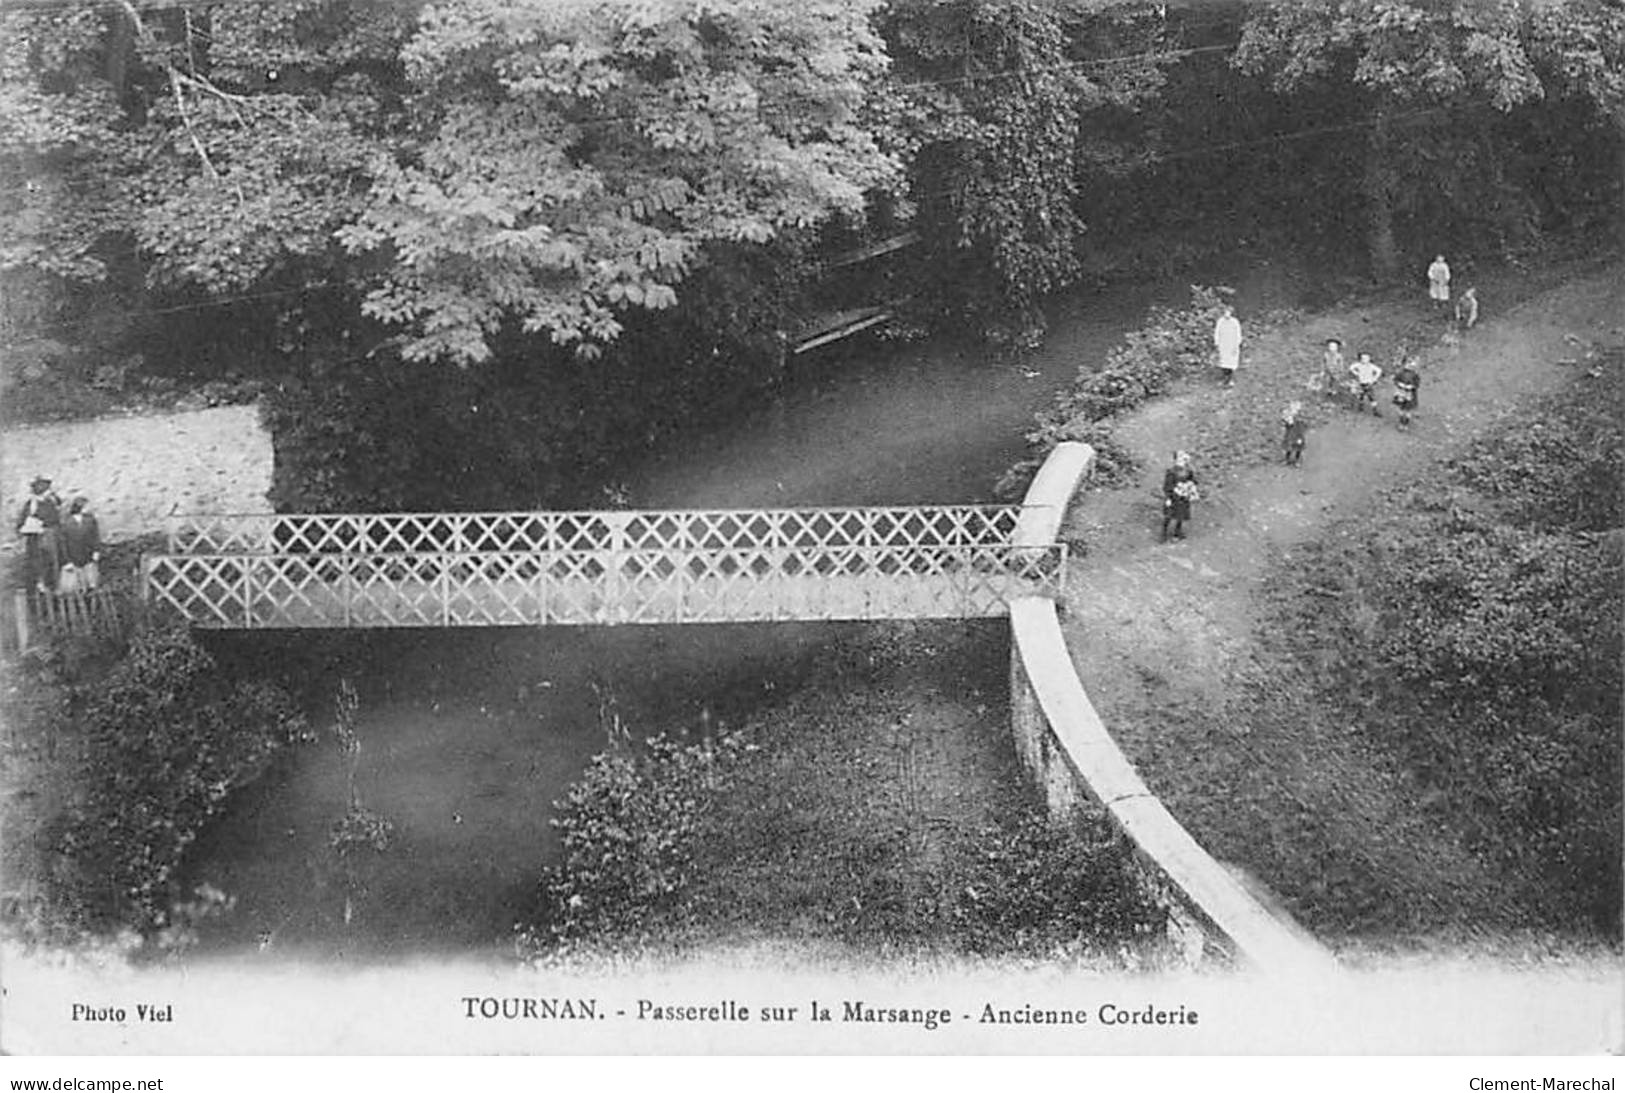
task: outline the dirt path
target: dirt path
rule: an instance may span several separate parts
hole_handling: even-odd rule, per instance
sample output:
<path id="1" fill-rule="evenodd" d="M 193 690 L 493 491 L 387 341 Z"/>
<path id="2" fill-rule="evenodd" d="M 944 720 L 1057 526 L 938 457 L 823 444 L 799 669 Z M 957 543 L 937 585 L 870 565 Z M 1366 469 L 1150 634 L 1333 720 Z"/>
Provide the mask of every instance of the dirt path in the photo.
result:
<path id="1" fill-rule="evenodd" d="M 1337 517 L 1356 511 L 1380 489 L 1432 472 L 1432 464 L 1574 374 L 1587 345 L 1625 342 L 1625 277 L 1618 265 L 1541 293 L 1457 339 L 1407 302 L 1325 314 L 1244 345 L 1244 369 L 1231 391 L 1202 382 L 1123 421 L 1119 434 L 1146 467 L 1134 488 L 1093 493 L 1074 511 L 1066 534 L 1087 547 L 1072 562 L 1065 626 L 1079 673 L 1120 743 L 1172 810 L 1215 855 L 1261 880 L 1312 927 L 1327 930 L 1321 908 L 1341 890 L 1340 878 L 1356 873 L 1393 897 L 1336 917 L 1384 937 L 1493 932 L 1518 920 L 1446 817 L 1418 806 L 1424 795 L 1344 724 L 1328 724 L 1328 711 L 1304 709 L 1285 719 L 1268 698 L 1280 689 L 1279 669 L 1257 644 L 1262 579 L 1284 548 L 1319 534 Z M 1339 335 L 1351 351 L 1373 348 L 1379 361 L 1388 361 L 1396 334 L 1423 354 L 1422 410 L 1409 432 L 1399 432 L 1392 411 L 1382 420 L 1321 404 L 1305 393 L 1322 338 Z M 1175 447 L 1191 450 L 1204 495 L 1186 541 L 1159 544 L 1161 473 Z M 1302 467 L 1280 466 L 1278 412 L 1290 397 L 1302 397 L 1314 413 Z M 1287 875 L 1286 862 L 1316 861 L 1318 875 Z"/>

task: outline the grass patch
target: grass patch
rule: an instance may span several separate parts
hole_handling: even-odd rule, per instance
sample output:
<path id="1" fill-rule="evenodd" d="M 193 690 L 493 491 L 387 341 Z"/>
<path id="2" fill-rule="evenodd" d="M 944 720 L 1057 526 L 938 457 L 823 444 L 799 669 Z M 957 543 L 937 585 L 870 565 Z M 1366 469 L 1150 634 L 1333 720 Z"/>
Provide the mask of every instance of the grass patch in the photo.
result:
<path id="1" fill-rule="evenodd" d="M 1420 822 L 1451 833 L 1488 879 L 1476 901 L 1485 923 L 1618 939 L 1620 928 L 1620 769 L 1622 567 L 1621 363 L 1617 352 L 1592 381 L 1583 379 L 1472 446 L 1429 481 L 1387 491 L 1364 512 L 1332 527 L 1324 538 L 1296 549 L 1271 575 L 1270 610 L 1260 634 L 1286 690 L 1321 724 L 1344 724 L 1349 746 L 1369 754 L 1377 768 L 1403 772 Z M 1449 875 L 1438 876 L 1439 892 L 1422 888 L 1400 903 L 1416 918 L 1429 918 L 1428 895 L 1447 903 Z M 1376 899 L 1373 880 L 1356 877 L 1341 893 Z"/>
<path id="2" fill-rule="evenodd" d="M 568 861 L 544 881 L 543 906 L 528 934 L 541 951 L 610 945 L 667 951 L 786 939 L 880 956 L 973 956 L 1120 965 L 1145 959 L 1163 938 L 1164 912 L 1105 813 L 1087 813 L 1067 828 L 1053 826 L 1026 787 L 1009 738 L 1002 631 L 958 624 L 890 624 L 838 645 L 793 697 L 742 731 L 702 745 L 656 740 L 637 753 L 602 756 L 561 809 Z"/>

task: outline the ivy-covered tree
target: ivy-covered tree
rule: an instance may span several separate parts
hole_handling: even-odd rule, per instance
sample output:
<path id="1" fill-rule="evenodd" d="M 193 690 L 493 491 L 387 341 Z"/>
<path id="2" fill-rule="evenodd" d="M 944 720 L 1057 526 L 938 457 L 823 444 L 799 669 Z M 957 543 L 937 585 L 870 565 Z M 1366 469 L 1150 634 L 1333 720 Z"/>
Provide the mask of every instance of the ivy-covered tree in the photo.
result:
<path id="1" fill-rule="evenodd" d="M 423 135 L 374 160 L 367 212 L 340 234 L 352 251 L 384 259 L 384 282 L 366 300 L 368 314 L 407 327 L 406 356 L 472 362 L 491 355 L 490 337 L 507 322 L 587 350 L 620 334 L 626 308 L 669 308 L 709 242 L 764 244 L 785 229 L 863 212 L 866 192 L 894 177 L 896 165 L 858 121 L 866 96 L 886 67 L 885 52 L 869 21 L 873 0 L 815 0 L 790 6 L 745 0 L 526 4 L 500 0 L 452 0 L 429 8 L 405 55 Z"/>
<path id="2" fill-rule="evenodd" d="M 1090 112 L 1138 104 L 1160 84 L 1160 67 L 1154 55 L 1164 23 L 1150 6 L 1083 0 L 907 0 L 889 6 L 880 23 L 896 63 L 888 96 L 877 111 L 876 128 L 911 168 L 912 195 L 931 244 L 950 259 L 945 265 L 970 282 L 991 276 L 997 286 L 990 300 L 970 304 L 1020 311 L 1074 279 L 1086 222 L 1079 200 L 1083 180 L 1123 162 L 1126 153 L 1103 132 L 1091 131 Z"/>

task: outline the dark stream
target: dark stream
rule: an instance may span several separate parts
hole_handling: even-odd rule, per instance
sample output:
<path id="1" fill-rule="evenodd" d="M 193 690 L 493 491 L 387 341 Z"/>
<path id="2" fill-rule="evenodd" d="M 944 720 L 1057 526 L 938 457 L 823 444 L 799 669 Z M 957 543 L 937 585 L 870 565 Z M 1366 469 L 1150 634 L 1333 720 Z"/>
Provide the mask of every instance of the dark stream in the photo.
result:
<path id="1" fill-rule="evenodd" d="M 603 722 L 618 715 L 635 737 L 738 721 L 788 693 L 829 642 L 858 624 L 749 625 L 370 632 L 322 638 L 343 659 L 368 666 L 356 680 L 361 695 L 359 788 L 364 803 L 394 822 L 394 844 L 372 863 L 352 922 L 344 923 L 344 892 L 324 853 L 328 827 L 346 811 L 345 771 L 329 733 L 330 705 L 316 705 L 312 721 L 323 737 L 245 794 L 193 853 L 190 874 L 235 896 L 236 910 L 207 932 L 207 949 L 339 957 L 494 952 L 507 947 L 513 922 L 532 897 L 541 867 L 557 853 L 550 808 L 605 743 Z M 1033 416 L 1083 364 L 1097 363 L 1153 302 L 1183 303 L 1187 280 L 1172 284 L 1127 286 L 1072 298 L 1057 306 L 1045 347 L 1009 363 L 990 363 L 979 348 L 939 339 L 893 351 L 812 355 L 797 364 L 811 380 L 773 409 L 653 461 L 628 484 L 634 507 L 708 508 L 985 502 L 1002 470 L 1021 457 Z M 310 678 L 329 693 L 345 666 L 313 662 L 308 650 L 241 636 L 221 643 L 227 656 L 311 658 Z"/>

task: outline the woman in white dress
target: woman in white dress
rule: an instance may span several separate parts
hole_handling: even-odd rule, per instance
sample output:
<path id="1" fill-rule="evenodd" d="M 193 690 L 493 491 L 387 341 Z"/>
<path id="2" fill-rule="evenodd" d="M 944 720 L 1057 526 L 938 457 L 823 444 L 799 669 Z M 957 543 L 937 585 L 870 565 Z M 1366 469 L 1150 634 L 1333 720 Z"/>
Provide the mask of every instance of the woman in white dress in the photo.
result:
<path id="1" fill-rule="evenodd" d="M 1437 255 L 1428 269 L 1427 274 L 1429 286 L 1429 295 L 1434 310 L 1440 312 L 1445 311 L 1450 299 L 1450 287 L 1451 271 L 1443 255 Z"/>
<path id="2" fill-rule="evenodd" d="M 1224 382 L 1227 387 L 1233 385 L 1235 373 L 1239 366 L 1239 355 L 1242 336 L 1240 323 L 1231 307 L 1225 306 L 1215 324 L 1214 337 L 1219 359 L 1219 366 L 1224 376 Z"/>

